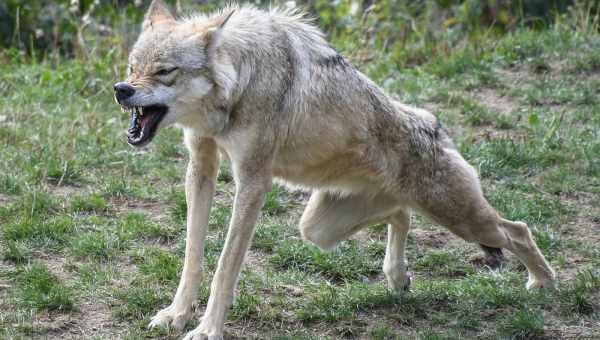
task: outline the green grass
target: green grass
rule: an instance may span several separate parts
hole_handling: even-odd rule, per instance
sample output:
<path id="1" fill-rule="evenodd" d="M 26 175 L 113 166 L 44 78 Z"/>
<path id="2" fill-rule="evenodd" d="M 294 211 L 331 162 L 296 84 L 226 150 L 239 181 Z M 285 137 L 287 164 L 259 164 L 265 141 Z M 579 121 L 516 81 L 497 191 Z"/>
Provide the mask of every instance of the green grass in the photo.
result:
<path id="1" fill-rule="evenodd" d="M 69 287 L 64 285 L 59 278 L 52 274 L 46 266 L 42 264 L 33 264 L 22 269 L 15 281 L 17 282 L 16 300 L 19 305 L 29 308 L 51 311 L 68 312 L 75 308 L 75 291 Z"/>
<path id="2" fill-rule="evenodd" d="M 5 243 L 5 249 L 3 250 L 2 257 L 3 260 L 12 262 L 16 264 L 24 263 L 28 261 L 31 257 L 31 251 L 28 246 L 28 244 L 24 242 L 7 240 Z"/>
<path id="3" fill-rule="evenodd" d="M 174 287 L 177 283 L 182 266 L 182 262 L 180 257 L 173 254 L 173 253 L 158 249 L 149 249 L 143 248 L 136 253 L 134 257 L 139 267 L 139 271 L 147 278 L 145 280 L 160 283 L 171 283 Z"/>
<path id="4" fill-rule="evenodd" d="M 340 320 L 355 318 L 357 314 L 364 310 L 371 310 L 375 308 L 395 305 L 401 301 L 384 286 L 368 285 L 358 283 L 341 286 L 321 285 L 318 289 L 303 305 L 298 312 L 298 316 L 303 322 L 320 321 L 324 321 L 328 323 L 333 323 Z"/>
<path id="5" fill-rule="evenodd" d="M 471 266 L 464 262 L 462 255 L 457 252 L 439 251 L 433 251 L 429 252 L 414 263 L 414 268 L 417 270 L 429 270 L 434 276 L 446 276 L 450 277 L 463 276 L 467 274 L 473 273 L 473 269 Z"/>
<path id="6" fill-rule="evenodd" d="M 112 308 L 116 317 L 122 320 L 130 320 L 147 318 L 168 302 L 167 293 L 159 289 L 159 286 L 155 286 L 141 282 L 132 282 L 132 285 L 125 288 L 118 288 L 114 290 L 113 295 L 115 299 Z"/>
<path id="7" fill-rule="evenodd" d="M 398 294 L 388 291 L 381 268 L 385 252 L 386 226 L 369 228 L 329 253 L 303 242 L 296 228 L 306 198 L 277 185 L 268 195 L 226 328 L 232 336 L 282 339 L 363 338 L 383 339 L 564 338 L 576 333 L 589 338 L 600 337 L 596 325 L 600 320 L 600 253 L 596 238 L 600 203 L 600 103 L 597 98 L 600 36 L 560 28 L 535 30 L 520 28 L 504 36 L 478 32 L 468 44 L 450 44 L 450 36 L 440 35 L 440 48 L 409 38 L 406 52 L 391 48 L 363 61 L 360 52 L 370 52 L 350 33 L 341 32 L 334 38 L 337 49 L 388 91 L 407 103 L 433 109 L 470 163 L 479 171 L 486 196 L 505 218 L 527 222 L 541 251 L 558 271 L 561 280 L 557 290 L 526 292 L 526 269 L 510 254 L 502 269 L 492 271 L 480 264 L 481 250 L 437 230 L 424 218 L 414 218 L 406 257 L 414 276 L 411 291 Z M 185 244 L 186 205 L 183 184 L 187 155 L 178 129 L 161 130 L 149 148 L 139 151 L 126 146 L 123 135 L 128 120 L 113 103 L 111 83 L 122 78 L 126 60 L 118 49 L 91 54 L 87 60 L 68 59 L 13 63 L 9 57 L 0 60 L 0 237 L 0 338 L 49 337 L 69 336 L 69 328 L 56 325 L 66 317 L 79 330 L 98 320 L 103 324 L 91 336 L 99 339 L 116 335 L 131 339 L 152 337 L 179 338 L 181 333 L 145 329 L 151 315 L 171 302 L 182 269 Z M 234 182 L 229 164 L 222 161 L 207 236 L 203 280 L 196 313 L 199 317 L 208 299 L 210 283 L 231 217 Z"/>
<path id="8" fill-rule="evenodd" d="M 379 325 L 377 325 L 372 331 L 371 329 L 370 335 L 372 338 L 378 340 L 395 339 L 398 337 L 397 336 L 393 329 L 387 325 L 383 324 Z"/>
<path id="9" fill-rule="evenodd" d="M 93 291 L 97 289 L 111 284 L 111 281 L 119 278 L 120 274 L 117 268 L 113 267 L 111 263 L 107 264 L 89 263 L 91 264 L 82 264 L 74 270 L 78 276 L 78 281 L 86 291 Z"/>
<path id="10" fill-rule="evenodd" d="M 94 194 L 86 196 L 78 196 L 73 198 L 70 203 L 72 211 L 80 213 L 84 212 L 91 213 L 100 213 L 104 212 L 108 209 L 108 205 L 104 197 L 97 194 Z"/>
<path id="11" fill-rule="evenodd" d="M 116 235 L 103 232 L 91 231 L 93 232 L 85 232 L 78 235 L 73 238 L 70 245 L 70 248 L 73 255 L 79 258 L 86 258 L 101 261 L 111 259 L 118 255 L 120 251 L 127 247 L 127 244 L 120 240 Z"/>
<path id="12" fill-rule="evenodd" d="M 74 229 L 74 225 L 73 220 L 64 216 L 44 220 L 36 218 L 25 218 L 22 220 L 14 220 L 6 224 L 3 229 L 3 236 L 5 240 L 13 241 L 26 240 L 35 240 L 41 242 L 55 241 L 60 243 L 65 241 L 68 235 L 72 233 Z"/>
<path id="13" fill-rule="evenodd" d="M 136 213 L 127 213 L 116 222 L 116 231 L 120 238 L 124 240 L 140 239 L 166 241 L 174 239 L 178 236 L 181 226 L 163 225 L 157 223 L 151 220 L 146 214 Z"/>
<path id="14" fill-rule="evenodd" d="M 542 337 L 544 333 L 544 320 L 542 312 L 540 310 L 536 310 L 525 308 L 526 309 L 519 310 L 513 315 L 507 316 L 501 323 L 499 327 L 500 331 L 511 338 L 520 339 L 529 339 Z"/>
<path id="15" fill-rule="evenodd" d="M 320 274 L 333 280 L 353 280 L 360 279 L 379 272 L 381 264 L 380 259 L 376 259 L 369 256 L 366 247 L 361 247 L 354 241 L 348 241 L 339 246 L 335 251 L 330 253 L 321 251 L 317 247 L 306 244 L 298 240 L 283 240 L 274 248 L 274 255 L 269 259 L 276 269 L 291 269 L 307 271 L 316 274 Z"/>

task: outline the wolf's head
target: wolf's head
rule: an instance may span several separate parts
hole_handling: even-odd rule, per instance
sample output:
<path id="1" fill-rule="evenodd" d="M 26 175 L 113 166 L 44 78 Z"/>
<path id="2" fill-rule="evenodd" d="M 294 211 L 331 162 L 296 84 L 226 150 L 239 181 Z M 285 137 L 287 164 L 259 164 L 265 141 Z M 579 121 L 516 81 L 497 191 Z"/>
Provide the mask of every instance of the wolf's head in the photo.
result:
<path id="1" fill-rule="evenodd" d="M 142 146 L 148 144 L 159 129 L 172 124 L 185 121 L 187 116 L 201 108 L 203 101 L 216 85 L 213 73 L 209 65 L 211 51 L 220 32 L 231 14 L 195 23 L 187 22 L 178 22 L 162 1 L 154 0 L 146 13 L 142 27 L 142 31 L 130 54 L 128 62 L 127 79 L 114 85 L 115 99 L 132 118 L 127 134 L 129 145 Z M 211 125 L 210 121 L 205 123 Z"/>

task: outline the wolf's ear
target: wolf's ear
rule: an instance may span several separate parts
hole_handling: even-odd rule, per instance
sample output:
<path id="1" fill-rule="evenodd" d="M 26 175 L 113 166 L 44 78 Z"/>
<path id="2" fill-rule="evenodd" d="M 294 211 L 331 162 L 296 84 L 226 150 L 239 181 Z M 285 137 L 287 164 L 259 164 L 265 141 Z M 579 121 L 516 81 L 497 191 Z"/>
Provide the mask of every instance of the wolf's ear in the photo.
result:
<path id="1" fill-rule="evenodd" d="M 228 14 L 225 14 L 218 19 L 217 18 L 217 23 L 218 29 L 222 29 L 229 20 L 234 13 L 236 9 L 232 9 Z"/>
<path id="2" fill-rule="evenodd" d="M 224 27 L 232 16 L 235 10 L 231 10 L 228 14 L 224 14 L 216 19 L 211 23 L 211 27 L 204 33 L 203 38 L 206 44 L 206 50 L 209 68 L 213 71 L 213 80 L 216 84 L 218 89 L 217 96 L 219 96 L 220 102 L 224 104 L 223 112 L 228 114 L 231 109 L 233 91 L 238 80 L 238 74 L 235 67 L 232 63 L 229 55 L 224 51 L 218 52 L 219 48 L 223 42 Z"/>
<path id="3" fill-rule="evenodd" d="M 228 14 L 224 14 L 216 19 L 209 29 L 204 33 L 204 38 L 208 45 L 209 53 L 216 48 L 219 44 L 219 40 L 221 37 L 222 31 L 226 24 L 234 13 L 236 9 L 232 9 Z"/>
<path id="4" fill-rule="evenodd" d="M 144 17 L 144 20 L 142 25 L 142 29 L 145 30 L 150 27 L 160 22 L 164 22 L 175 21 L 175 17 L 171 12 L 166 4 L 164 4 L 162 0 L 153 0 L 148 9 Z"/>

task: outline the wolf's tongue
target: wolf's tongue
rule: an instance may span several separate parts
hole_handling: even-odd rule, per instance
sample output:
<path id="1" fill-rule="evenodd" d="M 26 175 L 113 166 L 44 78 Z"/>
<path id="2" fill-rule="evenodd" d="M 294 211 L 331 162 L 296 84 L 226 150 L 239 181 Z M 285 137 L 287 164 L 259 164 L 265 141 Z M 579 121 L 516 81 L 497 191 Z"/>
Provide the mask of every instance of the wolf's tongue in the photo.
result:
<path id="1" fill-rule="evenodd" d="M 151 118 L 152 115 L 150 114 L 146 114 L 142 116 L 141 119 L 140 125 L 143 127 L 144 126 L 148 123 Z"/>

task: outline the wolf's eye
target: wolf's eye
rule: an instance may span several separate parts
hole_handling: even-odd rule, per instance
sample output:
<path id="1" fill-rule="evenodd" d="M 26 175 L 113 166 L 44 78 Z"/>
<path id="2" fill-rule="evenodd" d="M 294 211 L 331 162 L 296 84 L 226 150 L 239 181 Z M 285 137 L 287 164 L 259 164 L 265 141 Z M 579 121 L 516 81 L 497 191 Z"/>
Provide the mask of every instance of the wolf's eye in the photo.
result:
<path id="1" fill-rule="evenodd" d="M 160 76 L 164 76 L 169 74 L 178 69 L 177 67 L 174 67 L 166 69 L 161 69 L 155 72 L 155 75 Z"/>

